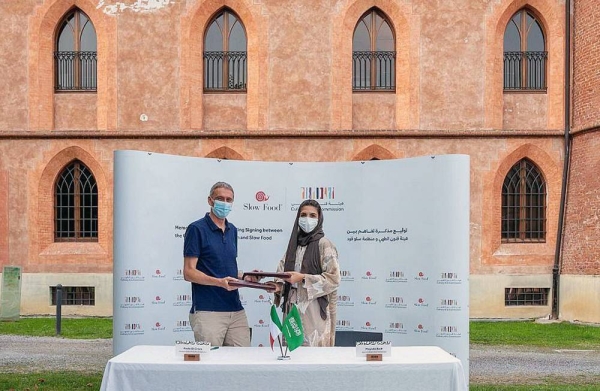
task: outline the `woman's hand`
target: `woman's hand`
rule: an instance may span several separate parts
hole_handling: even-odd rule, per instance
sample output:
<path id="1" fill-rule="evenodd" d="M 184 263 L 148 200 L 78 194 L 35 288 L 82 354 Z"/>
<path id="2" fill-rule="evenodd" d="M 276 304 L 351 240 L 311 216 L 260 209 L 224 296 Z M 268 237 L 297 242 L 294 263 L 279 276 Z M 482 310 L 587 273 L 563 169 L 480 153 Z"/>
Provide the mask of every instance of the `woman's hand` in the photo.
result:
<path id="1" fill-rule="evenodd" d="M 243 277 L 244 281 L 254 282 L 258 282 L 263 278 L 265 277 L 261 276 L 253 276 L 247 275 Z M 255 269 L 251 272 L 262 272 L 262 270 L 259 270 Z"/>
<path id="2" fill-rule="evenodd" d="M 273 281 L 269 281 L 264 283 L 270 287 L 268 290 L 269 293 L 277 293 L 281 292 L 282 286 L 282 284 L 281 283 L 277 283 Z"/>
<path id="3" fill-rule="evenodd" d="M 293 271 L 289 271 L 285 273 L 287 273 L 291 275 L 291 276 L 287 278 L 283 278 L 283 280 L 291 284 L 293 284 L 304 281 L 305 275 L 305 274 Z"/>

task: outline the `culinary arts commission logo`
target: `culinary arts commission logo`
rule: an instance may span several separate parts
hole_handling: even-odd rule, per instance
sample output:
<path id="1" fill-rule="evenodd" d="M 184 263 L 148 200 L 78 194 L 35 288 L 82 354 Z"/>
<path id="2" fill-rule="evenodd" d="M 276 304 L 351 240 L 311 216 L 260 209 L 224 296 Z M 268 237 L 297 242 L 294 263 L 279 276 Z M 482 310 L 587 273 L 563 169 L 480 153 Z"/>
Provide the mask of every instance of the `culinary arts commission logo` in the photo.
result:
<path id="1" fill-rule="evenodd" d="M 177 333 L 182 332 L 187 332 L 192 331 L 189 320 L 176 320 L 172 331 Z"/>
<path id="2" fill-rule="evenodd" d="M 457 273 L 453 272 L 442 272 L 444 273 L 440 273 L 439 278 L 436 282 L 438 284 L 444 285 L 453 284 L 462 284 L 462 280 L 459 277 Z"/>
<path id="3" fill-rule="evenodd" d="M 142 335 L 145 333 L 140 323 L 132 322 L 134 323 L 125 323 L 122 327 L 120 331 L 120 335 Z"/>
<path id="4" fill-rule="evenodd" d="M 184 280 L 183 274 L 183 270 L 181 268 L 177 268 L 179 269 L 176 269 L 174 275 L 172 279 L 175 281 L 182 280 Z"/>
<path id="5" fill-rule="evenodd" d="M 385 308 L 398 309 L 406 309 L 407 305 L 404 300 L 403 297 L 399 296 L 390 296 L 387 303 L 385 304 Z"/>
<path id="6" fill-rule="evenodd" d="M 354 306 L 354 302 L 351 298 L 350 295 L 338 295 L 338 299 L 337 306 L 340 307 L 352 307 Z"/>
<path id="7" fill-rule="evenodd" d="M 120 278 L 121 281 L 144 281 L 145 279 L 142 273 L 141 269 L 127 269 L 125 270 L 124 270 L 123 274 Z"/>
<path id="8" fill-rule="evenodd" d="M 192 302 L 192 298 L 191 294 L 177 294 L 173 302 L 173 306 L 191 306 Z"/>
<path id="9" fill-rule="evenodd" d="M 354 281 L 354 277 L 351 275 L 351 271 L 349 270 L 340 270 L 340 273 L 341 281 L 353 282 Z"/>
<path id="10" fill-rule="evenodd" d="M 300 200 L 313 199 L 318 201 L 323 211 L 329 211 L 336 212 L 345 210 L 343 202 L 336 198 L 336 191 L 334 186 L 307 186 L 305 187 L 300 187 Z M 297 211 L 300 204 L 294 202 L 291 206 L 291 211 Z"/>
<path id="11" fill-rule="evenodd" d="M 404 271 L 394 270 L 390 271 L 385 281 L 389 283 L 405 283 L 409 280 L 405 277 Z"/>
<path id="12" fill-rule="evenodd" d="M 388 326 L 385 330 L 386 333 L 397 334 L 407 334 L 407 330 L 405 328 L 403 323 L 401 322 L 390 322 L 389 321 Z"/>
<path id="13" fill-rule="evenodd" d="M 440 299 L 439 305 L 436 308 L 437 311 L 461 311 L 462 309 L 461 305 L 459 305 L 458 300 L 454 299 L 449 299 L 445 298 L 447 299 Z"/>
<path id="14" fill-rule="evenodd" d="M 120 305 L 120 308 L 128 308 L 126 309 L 135 308 L 144 308 L 144 304 L 142 301 L 141 297 L 137 296 L 125 296 L 123 301 Z"/>
<path id="15" fill-rule="evenodd" d="M 457 338 L 462 337 L 462 333 L 459 330 L 457 326 L 451 325 L 446 325 L 442 326 L 439 326 L 441 327 L 437 330 L 436 337 L 443 338 Z"/>
<path id="16" fill-rule="evenodd" d="M 327 200 L 335 200 L 335 187 L 301 187 L 301 198 L 304 199 Z"/>
<path id="17" fill-rule="evenodd" d="M 336 321 L 336 330 L 353 330 L 351 324 L 350 320 L 345 320 L 339 319 L 337 320 Z"/>

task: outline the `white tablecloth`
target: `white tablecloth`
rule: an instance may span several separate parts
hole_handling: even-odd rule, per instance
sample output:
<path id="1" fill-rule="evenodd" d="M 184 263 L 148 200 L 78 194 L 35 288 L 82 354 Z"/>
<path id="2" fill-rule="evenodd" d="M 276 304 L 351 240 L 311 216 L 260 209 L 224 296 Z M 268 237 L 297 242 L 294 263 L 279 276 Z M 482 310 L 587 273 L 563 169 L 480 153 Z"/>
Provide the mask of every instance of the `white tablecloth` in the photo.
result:
<path id="1" fill-rule="evenodd" d="M 101 387 L 101 391 L 128 390 L 209 390 L 213 391 L 290 390 L 330 391 L 379 390 L 468 390 L 461 361 L 438 347 L 427 346 L 419 347 L 393 347 L 391 356 L 383 358 L 382 362 L 367 362 L 365 357 L 356 357 L 355 347 L 308 348 L 301 347 L 289 353 L 291 360 L 281 361 L 276 359 L 280 352 L 264 347 L 236 348 L 232 347 L 222 347 L 202 357 L 200 362 L 183 361 L 183 357 L 175 355 L 175 346 L 152 346 L 140 345 L 132 348 L 109 360 L 105 369 Z"/>

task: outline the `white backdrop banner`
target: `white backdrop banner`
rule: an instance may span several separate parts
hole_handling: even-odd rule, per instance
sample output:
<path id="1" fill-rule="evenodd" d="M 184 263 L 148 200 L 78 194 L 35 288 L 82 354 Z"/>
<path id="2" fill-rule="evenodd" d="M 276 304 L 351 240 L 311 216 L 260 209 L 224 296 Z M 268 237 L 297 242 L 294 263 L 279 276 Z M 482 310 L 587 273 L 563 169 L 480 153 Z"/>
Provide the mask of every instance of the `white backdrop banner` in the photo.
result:
<path id="1" fill-rule="evenodd" d="M 246 272 L 255 269 L 274 271 L 286 248 L 298 206 L 305 198 L 317 199 L 323 207 L 325 235 L 337 246 L 342 279 L 338 292 L 337 329 L 381 332 L 394 346 L 437 345 L 461 359 L 468 379 L 469 335 L 469 157 L 465 155 L 439 155 L 397 160 L 327 163 L 305 163 L 234 161 L 168 155 L 136 151 L 116 151 L 114 162 L 114 355 L 136 345 L 174 345 L 176 340 L 193 340 L 188 314 L 191 306 L 191 284 L 183 280 L 183 236 L 188 225 L 209 211 L 207 200 L 209 189 L 216 181 L 226 181 L 235 188 L 235 206 L 228 218 L 238 229 L 238 267 Z M 252 332 L 252 346 L 269 346 L 270 294 L 261 290 L 241 288 L 240 293 Z"/>

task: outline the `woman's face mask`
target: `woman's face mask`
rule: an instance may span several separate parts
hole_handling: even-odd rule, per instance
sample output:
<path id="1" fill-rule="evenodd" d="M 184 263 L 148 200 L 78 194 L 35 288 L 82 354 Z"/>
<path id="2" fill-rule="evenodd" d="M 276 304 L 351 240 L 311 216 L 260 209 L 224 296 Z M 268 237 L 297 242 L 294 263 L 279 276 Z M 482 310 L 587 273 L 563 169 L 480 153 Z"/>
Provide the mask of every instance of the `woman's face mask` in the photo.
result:
<path id="1" fill-rule="evenodd" d="M 301 229 L 306 233 L 309 233 L 314 230 L 318 223 L 318 218 L 304 217 L 299 217 L 298 224 Z"/>

